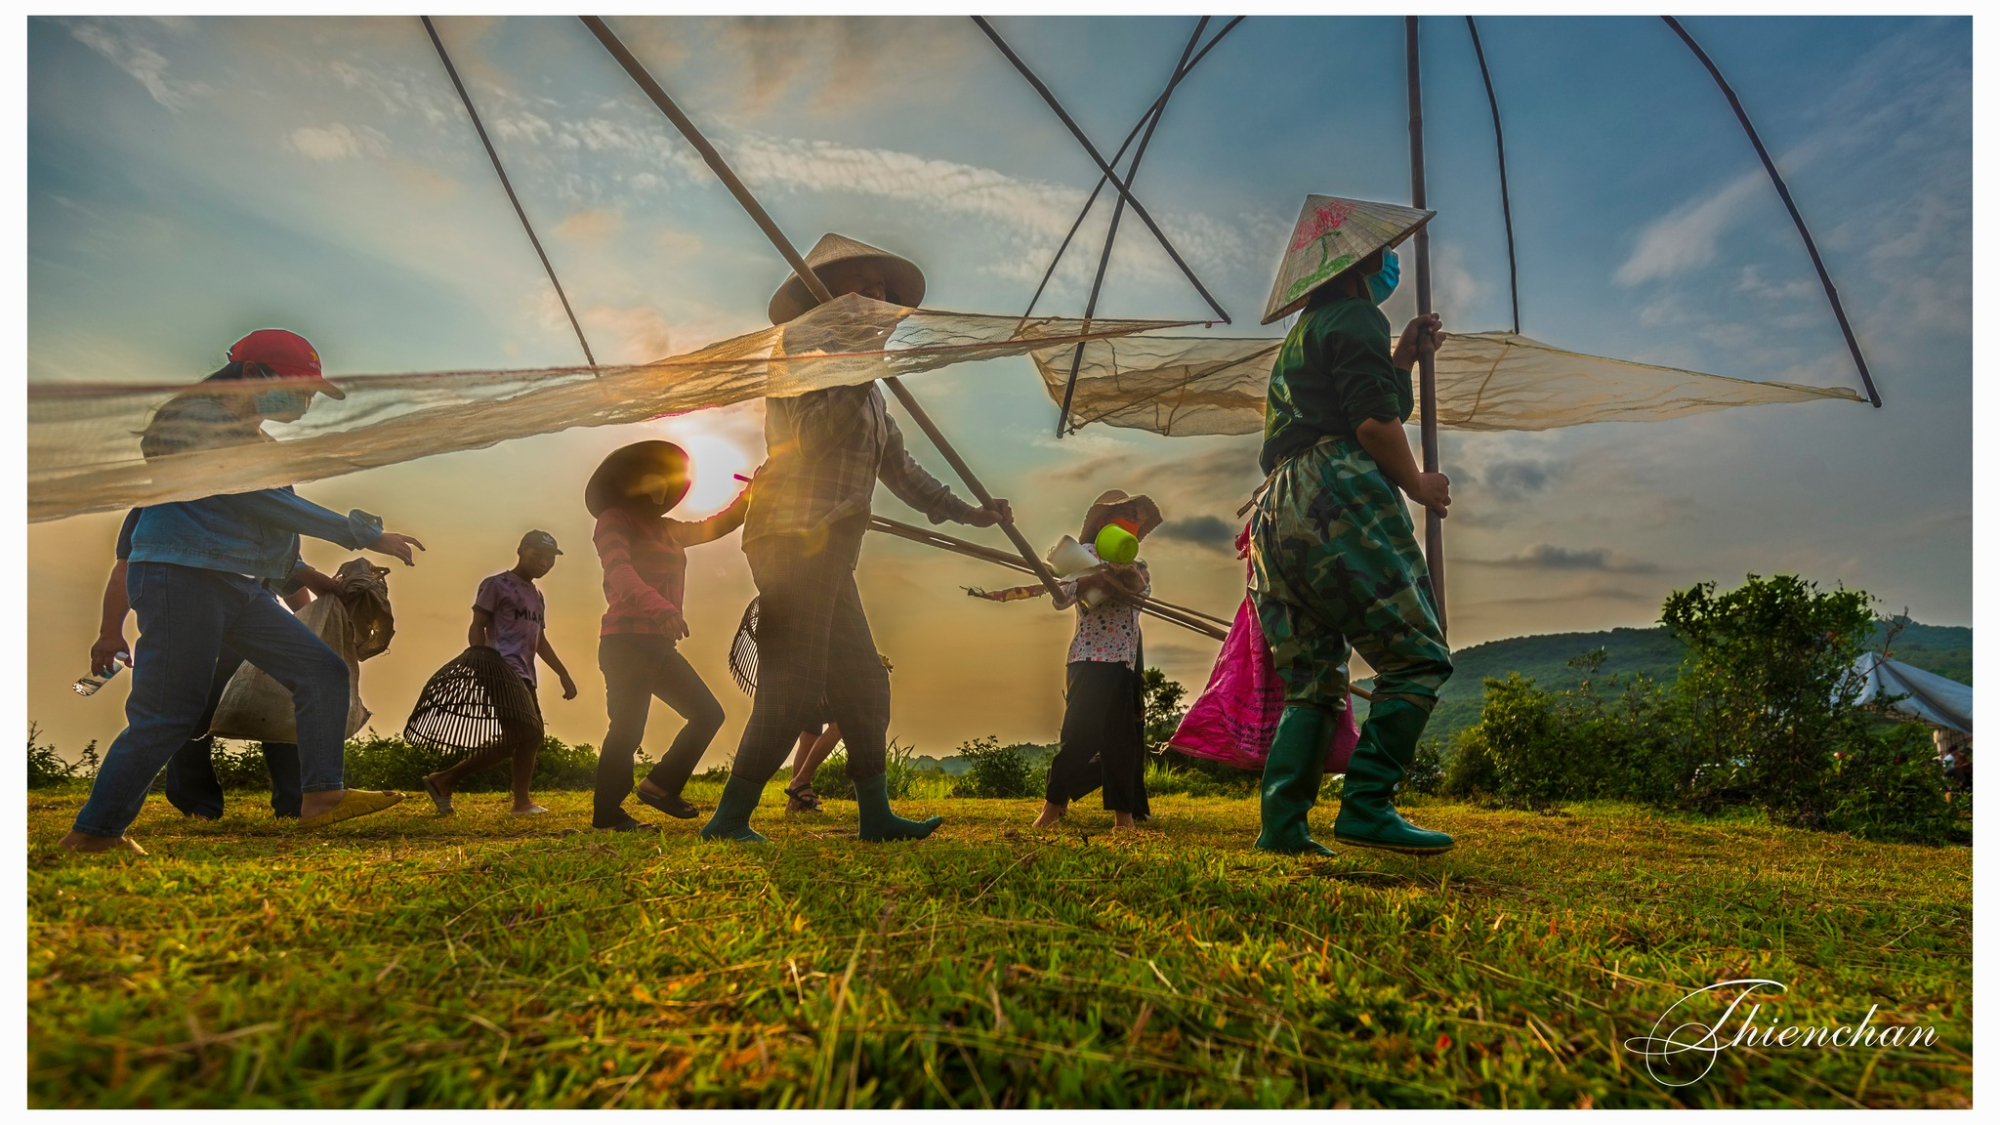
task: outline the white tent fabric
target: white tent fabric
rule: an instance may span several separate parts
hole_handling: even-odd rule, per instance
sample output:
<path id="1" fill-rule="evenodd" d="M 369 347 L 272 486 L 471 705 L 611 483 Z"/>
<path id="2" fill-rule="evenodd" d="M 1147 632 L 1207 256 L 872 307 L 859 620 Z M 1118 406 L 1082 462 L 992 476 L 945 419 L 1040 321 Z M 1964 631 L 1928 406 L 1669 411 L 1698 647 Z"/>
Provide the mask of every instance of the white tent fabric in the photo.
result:
<path id="1" fill-rule="evenodd" d="M 1436 357 L 1438 423 L 1441 428 L 1468 431 L 1543 430 L 1603 421 L 1658 421 L 1737 406 L 1818 401 L 1861 402 L 1852 390 L 1744 380 L 1572 352 L 1511 333 L 1489 332 L 1447 335 Z M 1071 431 L 1093 422 L 1175 436 L 1258 433 L 1263 427 L 1266 387 L 1282 339 L 1143 335 L 1085 343 L 1071 407 Z M 1075 348 L 1058 346 L 1032 352 L 1051 399 L 1061 403 Z"/>
<path id="2" fill-rule="evenodd" d="M 1032 348 L 1179 326 L 1178 322 L 997 316 L 912 309 L 848 294 L 795 320 L 653 363 L 634 366 L 338 377 L 345 399 L 318 398 L 303 418 L 257 435 L 236 422 L 260 388 L 253 381 L 182 384 L 42 384 L 29 387 L 28 507 L 30 521 L 303 482 L 574 427 L 629 423 L 762 397 L 783 397 L 1027 352 Z"/>
<path id="3" fill-rule="evenodd" d="M 1973 690 L 1970 686 L 1876 654 L 1867 654 L 1858 659 L 1855 666 L 1856 674 L 1862 678 L 1862 687 L 1857 703 L 1867 704 L 1894 696 L 1904 696 L 1885 705 L 1932 726 L 1967 734 L 1972 732 Z"/>

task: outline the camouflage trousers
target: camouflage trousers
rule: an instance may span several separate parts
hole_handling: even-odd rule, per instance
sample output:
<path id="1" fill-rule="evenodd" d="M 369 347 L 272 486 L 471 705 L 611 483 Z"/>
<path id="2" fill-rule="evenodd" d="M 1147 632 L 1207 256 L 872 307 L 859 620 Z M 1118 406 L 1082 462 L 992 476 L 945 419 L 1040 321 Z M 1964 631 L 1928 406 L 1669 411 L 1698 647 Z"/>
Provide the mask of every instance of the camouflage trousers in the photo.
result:
<path id="1" fill-rule="evenodd" d="M 1330 438 L 1282 463 L 1273 473 L 1251 520 L 1253 589 L 1260 619 L 1287 701 L 1337 711 L 1347 706 L 1349 654 L 1357 651 L 1376 672 L 1373 697 L 1403 699 L 1430 711 L 1452 668 L 1426 566 L 1401 495 L 1357 442 Z"/>

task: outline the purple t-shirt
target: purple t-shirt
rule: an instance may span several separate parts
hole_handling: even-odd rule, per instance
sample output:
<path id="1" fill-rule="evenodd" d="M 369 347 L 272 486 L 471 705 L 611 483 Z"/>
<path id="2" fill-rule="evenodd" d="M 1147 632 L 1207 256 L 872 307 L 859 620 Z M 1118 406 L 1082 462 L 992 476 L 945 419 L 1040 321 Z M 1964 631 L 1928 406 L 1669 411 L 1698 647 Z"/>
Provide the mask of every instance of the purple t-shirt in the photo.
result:
<path id="1" fill-rule="evenodd" d="M 493 617 L 490 634 L 491 643 L 506 659 L 509 665 L 531 685 L 537 684 L 536 657 L 545 622 L 545 600 L 541 591 L 530 581 L 509 570 L 487 577 L 480 585 L 475 600 L 475 608 L 487 611 Z"/>

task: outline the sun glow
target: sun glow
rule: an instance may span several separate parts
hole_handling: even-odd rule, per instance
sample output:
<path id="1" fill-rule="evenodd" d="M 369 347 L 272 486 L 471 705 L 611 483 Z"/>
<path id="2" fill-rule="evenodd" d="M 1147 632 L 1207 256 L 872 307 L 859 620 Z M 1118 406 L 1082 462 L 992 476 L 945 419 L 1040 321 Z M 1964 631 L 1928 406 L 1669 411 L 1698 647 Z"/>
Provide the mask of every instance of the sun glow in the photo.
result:
<path id="1" fill-rule="evenodd" d="M 660 438 L 677 444 L 689 455 L 691 486 L 684 500 L 670 515 L 679 519 L 700 519 L 713 514 L 727 505 L 744 485 L 735 475 L 749 476 L 757 462 L 755 453 L 744 448 L 732 435 L 704 422 L 700 414 L 660 420 L 655 424 Z"/>

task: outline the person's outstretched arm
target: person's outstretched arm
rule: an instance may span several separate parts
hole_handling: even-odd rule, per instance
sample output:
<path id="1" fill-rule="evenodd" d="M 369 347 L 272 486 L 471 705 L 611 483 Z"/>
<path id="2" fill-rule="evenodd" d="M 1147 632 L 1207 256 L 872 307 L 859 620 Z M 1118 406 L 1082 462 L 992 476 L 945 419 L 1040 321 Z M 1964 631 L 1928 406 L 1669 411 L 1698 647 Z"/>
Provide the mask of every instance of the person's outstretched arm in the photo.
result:
<path id="1" fill-rule="evenodd" d="M 676 543 L 685 548 L 714 541 L 741 527 L 747 514 L 750 492 L 746 487 L 725 509 L 703 520 L 693 521 L 668 520 L 668 529 Z"/>
<path id="2" fill-rule="evenodd" d="M 892 415 L 885 418 L 889 438 L 877 477 L 897 496 L 928 517 L 933 524 L 948 520 L 986 528 L 998 522 L 1012 523 L 1011 509 L 1005 499 L 995 498 L 991 507 L 973 507 L 955 495 L 951 488 L 931 475 L 909 455 L 901 430 Z"/>

